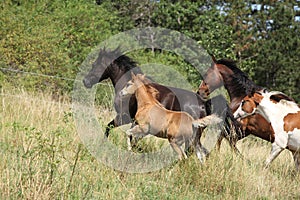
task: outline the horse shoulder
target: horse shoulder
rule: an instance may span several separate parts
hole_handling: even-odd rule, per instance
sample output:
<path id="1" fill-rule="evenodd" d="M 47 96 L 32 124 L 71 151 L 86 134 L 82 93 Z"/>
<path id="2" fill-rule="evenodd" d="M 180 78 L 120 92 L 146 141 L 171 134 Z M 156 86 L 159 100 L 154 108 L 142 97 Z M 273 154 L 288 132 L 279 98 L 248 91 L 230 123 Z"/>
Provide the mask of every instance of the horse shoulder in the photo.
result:
<path id="1" fill-rule="evenodd" d="M 294 131 L 295 129 L 299 129 L 300 131 L 300 111 L 296 112 L 298 113 L 290 113 L 288 114 L 283 118 L 284 122 L 284 131 L 288 132 L 290 131 Z"/>

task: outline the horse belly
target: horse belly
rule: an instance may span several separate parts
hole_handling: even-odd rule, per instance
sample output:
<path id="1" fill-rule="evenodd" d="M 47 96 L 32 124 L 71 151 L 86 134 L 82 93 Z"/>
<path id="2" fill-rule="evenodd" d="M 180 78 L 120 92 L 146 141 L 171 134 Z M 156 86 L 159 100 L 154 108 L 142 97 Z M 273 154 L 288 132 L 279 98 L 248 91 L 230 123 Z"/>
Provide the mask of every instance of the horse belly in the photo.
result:
<path id="1" fill-rule="evenodd" d="M 288 142 L 288 146 L 289 150 L 296 151 L 300 149 L 300 129 L 294 129 L 294 131 L 290 132 L 288 132 L 289 139 Z"/>
<path id="2" fill-rule="evenodd" d="M 256 114 L 246 118 L 241 121 L 243 129 L 244 130 L 246 130 L 247 134 L 252 134 L 265 140 L 273 143 L 275 139 L 275 134 L 273 128 L 270 123 L 265 120 L 266 119 L 261 116 L 262 115 Z"/>
<path id="3" fill-rule="evenodd" d="M 150 126 L 150 133 L 155 136 L 165 138 L 167 137 L 166 132 L 167 116 L 165 111 L 164 113 L 164 110 L 157 109 L 156 107 L 153 107 L 148 114 L 149 118 Z"/>

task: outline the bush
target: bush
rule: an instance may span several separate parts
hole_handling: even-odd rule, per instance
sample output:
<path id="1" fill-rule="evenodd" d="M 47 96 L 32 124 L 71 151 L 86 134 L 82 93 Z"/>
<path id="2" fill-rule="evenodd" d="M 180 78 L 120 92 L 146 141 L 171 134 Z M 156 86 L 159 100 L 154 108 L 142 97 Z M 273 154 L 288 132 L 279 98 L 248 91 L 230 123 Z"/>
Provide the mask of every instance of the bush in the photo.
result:
<path id="1" fill-rule="evenodd" d="M 6 69 L 3 73 L 7 74 L 6 80 L 12 84 L 32 89 L 45 90 L 46 88 L 55 91 L 67 92 L 71 90 L 73 84 L 72 79 L 74 79 L 81 63 L 92 48 L 112 34 L 114 27 L 112 22 L 116 19 L 114 13 L 108 12 L 100 6 L 95 5 L 93 1 L 88 2 L 84 1 L 58 1 L 43 0 L 39 1 L 6 1 L 2 3 L 1 19 L 0 48 L 1 59 Z M 12 70 L 26 71 L 31 73 L 7 73 Z M 38 76 L 40 75 L 50 75 L 48 76 Z"/>

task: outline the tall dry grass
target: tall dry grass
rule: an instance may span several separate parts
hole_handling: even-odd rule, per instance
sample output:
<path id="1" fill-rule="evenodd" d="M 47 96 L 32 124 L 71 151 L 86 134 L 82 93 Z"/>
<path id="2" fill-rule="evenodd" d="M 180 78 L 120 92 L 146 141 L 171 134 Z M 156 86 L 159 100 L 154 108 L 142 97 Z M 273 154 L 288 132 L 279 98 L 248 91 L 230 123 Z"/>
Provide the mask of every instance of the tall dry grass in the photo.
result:
<path id="1" fill-rule="evenodd" d="M 254 137 L 249 137 L 238 143 L 238 147 L 245 156 L 244 160 L 233 154 L 227 143 L 223 143 L 220 152 L 213 151 L 210 157 L 205 164 L 200 165 L 196 157 L 192 156 L 186 160 L 174 163 L 173 165 L 152 173 L 140 174 L 129 174 L 113 170 L 96 161 L 82 144 L 77 135 L 72 116 L 70 99 L 62 96 L 55 100 L 48 93 L 29 93 L 25 91 L 13 89 L 2 89 L 0 96 L 0 153 L 1 157 L 0 168 L 0 199 L 225 199 L 300 199 L 300 176 L 295 173 L 291 155 L 288 151 L 284 151 L 272 164 L 268 170 L 263 168 L 263 164 L 270 150 L 270 144 Z M 121 148 L 127 147 L 121 129 L 112 132 L 110 140 Z M 113 114 L 110 108 L 99 107 L 99 121 L 104 124 L 110 120 Z M 140 143 L 147 151 L 156 148 L 159 143 L 155 138 L 147 138 L 151 142 Z"/>

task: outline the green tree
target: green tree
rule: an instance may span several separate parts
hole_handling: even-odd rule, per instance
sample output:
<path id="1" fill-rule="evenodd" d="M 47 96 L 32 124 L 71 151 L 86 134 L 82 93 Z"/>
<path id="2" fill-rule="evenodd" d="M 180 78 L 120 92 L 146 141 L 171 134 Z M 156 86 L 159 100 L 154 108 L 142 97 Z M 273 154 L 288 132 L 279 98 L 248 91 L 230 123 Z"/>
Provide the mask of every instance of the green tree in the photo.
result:
<path id="1" fill-rule="evenodd" d="M 261 5 L 261 10 L 260 10 L 253 14 L 253 27 L 252 31 L 255 39 L 249 50 L 246 54 L 254 56 L 252 60 L 254 61 L 251 67 L 253 72 L 253 77 L 257 83 L 270 89 L 275 90 L 279 90 L 293 97 L 299 101 L 300 97 L 299 92 L 299 81 L 300 73 L 299 69 L 300 47 L 300 41 L 299 37 L 300 33 L 300 23 L 295 21 L 295 17 L 296 13 L 293 9 L 294 4 L 289 2 L 272 1 Z"/>

